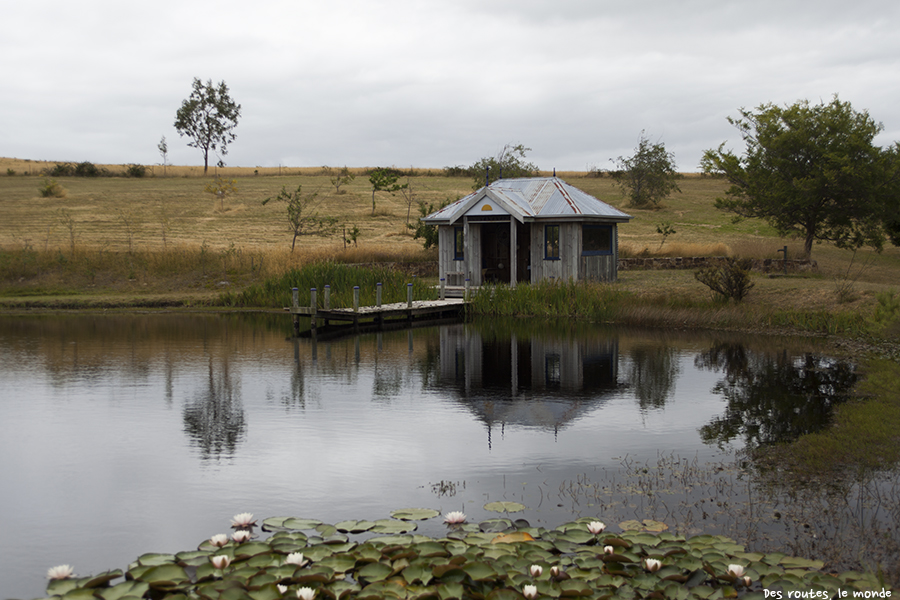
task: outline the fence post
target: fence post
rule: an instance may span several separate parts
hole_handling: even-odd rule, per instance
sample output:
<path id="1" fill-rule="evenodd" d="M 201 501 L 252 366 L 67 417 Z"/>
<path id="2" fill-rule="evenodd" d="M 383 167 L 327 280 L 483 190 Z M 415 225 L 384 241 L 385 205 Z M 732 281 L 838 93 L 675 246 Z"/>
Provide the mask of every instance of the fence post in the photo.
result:
<path id="1" fill-rule="evenodd" d="M 381 284 L 380 282 L 376 284 L 376 306 L 380 308 L 382 305 L 382 282 Z"/>
<path id="2" fill-rule="evenodd" d="M 354 293 L 353 308 L 354 312 L 359 312 L 359 306 L 360 290 L 359 286 L 354 286 Z"/>

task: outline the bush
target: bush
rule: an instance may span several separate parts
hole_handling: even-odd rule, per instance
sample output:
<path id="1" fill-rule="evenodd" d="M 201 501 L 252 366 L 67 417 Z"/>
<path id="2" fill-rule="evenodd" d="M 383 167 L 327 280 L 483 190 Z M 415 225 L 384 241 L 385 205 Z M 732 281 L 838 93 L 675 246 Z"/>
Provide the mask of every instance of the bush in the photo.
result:
<path id="1" fill-rule="evenodd" d="M 146 172 L 147 170 L 145 166 L 138 164 L 130 164 L 126 169 L 125 173 L 127 177 L 142 178 L 146 176 Z"/>
<path id="2" fill-rule="evenodd" d="M 695 278 L 708 287 L 717 295 L 726 300 L 730 298 L 739 302 L 747 295 L 754 285 L 750 280 L 750 269 L 753 262 L 749 259 L 743 259 L 727 258 L 724 265 L 705 267 L 695 272 Z"/>
<path id="3" fill-rule="evenodd" d="M 84 161 L 75 166 L 74 171 L 74 176 L 87 177 L 97 177 L 101 174 L 101 170 L 94 164 L 88 161 Z"/>
<path id="4" fill-rule="evenodd" d="M 73 176 L 75 171 L 75 167 L 70 163 L 57 163 L 53 168 L 46 171 L 46 174 L 51 177 L 62 177 Z"/>
<path id="5" fill-rule="evenodd" d="M 60 185 L 59 183 L 52 179 L 46 179 L 44 185 L 38 188 L 42 197 L 48 197 L 61 198 L 66 196 L 67 190 Z"/>

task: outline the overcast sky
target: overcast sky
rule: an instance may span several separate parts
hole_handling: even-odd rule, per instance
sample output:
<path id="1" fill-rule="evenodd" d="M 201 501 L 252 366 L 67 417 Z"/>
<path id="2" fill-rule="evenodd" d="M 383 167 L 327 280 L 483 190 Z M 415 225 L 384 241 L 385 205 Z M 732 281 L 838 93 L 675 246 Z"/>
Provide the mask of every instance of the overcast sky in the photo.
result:
<path id="1" fill-rule="evenodd" d="M 830 99 L 835 94 L 884 124 L 879 144 L 900 140 L 900 4 L 894 0 L 612 1 L 596 0 L 389 0 L 152 2 L 32 0 L 0 3 L 0 156 L 59 161 L 159 164 L 159 139 L 167 137 L 170 164 L 202 164 L 202 155 L 174 130 L 175 112 L 190 93 L 193 78 L 226 82 L 243 111 L 225 162 L 232 166 L 393 166 L 439 167 L 468 164 L 498 152 L 508 141 L 532 148 L 527 158 L 543 169 L 578 170 L 610 167 L 609 159 L 632 154 L 642 131 L 674 153 L 680 171 L 696 171 L 703 150 L 727 141 L 727 147 L 740 148 L 738 132 L 725 120 L 743 107 Z"/>

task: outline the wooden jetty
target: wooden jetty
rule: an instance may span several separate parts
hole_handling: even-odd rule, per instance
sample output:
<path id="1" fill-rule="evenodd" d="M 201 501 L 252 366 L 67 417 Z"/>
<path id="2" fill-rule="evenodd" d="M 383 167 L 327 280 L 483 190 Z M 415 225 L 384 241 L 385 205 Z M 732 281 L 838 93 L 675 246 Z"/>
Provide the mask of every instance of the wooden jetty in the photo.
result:
<path id="1" fill-rule="evenodd" d="M 387 304 L 381 304 L 381 287 L 377 285 L 376 306 L 359 306 L 359 287 L 354 287 L 354 306 L 350 308 L 330 308 L 330 286 L 325 286 L 323 307 L 318 306 L 316 288 L 310 289 L 310 303 L 306 306 L 300 306 L 298 288 L 293 288 L 292 306 L 284 309 L 292 315 L 295 336 L 300 336 L 300 317 L 310 318 L 310 331 L 314 334 L 320 324 L 327 327 L 333 323 L 343 323 L 358 331 L 362 322 L 373 325 L 377 329 L 381 329 L 391 324 L 401 324 L 424 320 L 434 320 L 459 316 L 464 310 L 467 300 L 463 298 L 446 298 L 437 300 L 419 301 L 412 300 L 412 284 L 409 284 L 407 301 Z"/>

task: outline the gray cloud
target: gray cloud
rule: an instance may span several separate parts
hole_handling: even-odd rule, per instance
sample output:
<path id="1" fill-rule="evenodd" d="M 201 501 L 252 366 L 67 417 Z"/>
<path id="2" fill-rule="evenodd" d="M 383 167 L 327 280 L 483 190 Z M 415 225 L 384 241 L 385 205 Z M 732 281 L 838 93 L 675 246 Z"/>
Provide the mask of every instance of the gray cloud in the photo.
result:
<path id="1" fill-rule="evenodd" d="M 426 167 L 468 164 L 512 141 L 532 147 L 529 158 L 543 168 L 583 169 L 632 152 L 642 129 L 674 151 L 680 169 L 695 170 L 703 149 L 740 142 L 725 118 L 742 107 L 830 98 L 835 93 L 884 123 L 883 144 L 900 138 L 900 113 L 896 101 L 900 80 L 900 8 L 888 1 L 836 2 L 634 2 L 483 0 L 420 3 L 403 0 L 334 2 L 157 2 L 151 6 L 92 0 L 76 4 L 41 0 L 7 7 L 0 28 L 0 66 L 5 78 L 0 93 L 0 155 L 38 159 L 150 164 L 160 161 L 155 145 L 165 134 L 174 163 L 199 164 L 200 158 L 173 130 L 174 112 L 189 93 L 192 77 L 226 81 L 244 112 L 226 162 L 233 165 L 412 165 Z"/>

